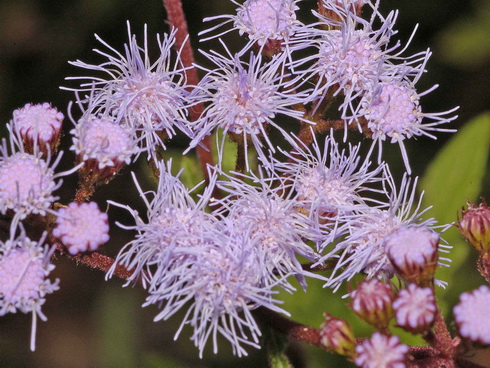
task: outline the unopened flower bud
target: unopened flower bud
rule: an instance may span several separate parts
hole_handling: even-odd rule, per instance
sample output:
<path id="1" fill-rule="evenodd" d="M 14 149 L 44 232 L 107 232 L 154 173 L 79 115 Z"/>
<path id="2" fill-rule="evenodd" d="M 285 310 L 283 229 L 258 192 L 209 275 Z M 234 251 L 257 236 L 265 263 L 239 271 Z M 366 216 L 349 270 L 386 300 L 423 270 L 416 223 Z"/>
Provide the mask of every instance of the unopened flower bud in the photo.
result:
<path id="1" fill-rule="evenodd" d="M 322 323 L 320 332 L 321 340 L 321 344 L 331 351 L 344 356 L 350 357 L 354 356 L 356 341 L 352 328 L 345 320 L 334 317 L 327 313 L 325 313 L 326 320 Z"/>
<path id="2" fill-rule="evenodd" d="M 360 16 L 363 7 L 367 1 L 365 0 L 318 0 L 318 13 L 328 19 L 338 22 L 342 22 L 347 16 L 351 16 L 355 15 Z"/>
<path id="3" fill-rule="evenodd" d="M 12 129 L 19 134 L 23 144 L 25 152 L 32 154 L 36 152 L 41 152 L 47 154 L 48 150 L 51 152 L 55 152 L 59 144 L 60 135 L 62 127 L 62 122 L 65 116 L 48 103 L 41 104 L 27 104 L 22 108 L 13 111 L 13 120 L 8 128 Z M 34 147 L 38 147 L 36 151 Z"/>
<path id="4" fill-rule="evenodd" d="M 425 226 L 402 226 L 396 231 L 385 238 L 385 251 L 398 274 L 406 281 L 410 283 L 414 283 L 421 286 L 425 286 L 431 284 L 437 267 L 439 235 Z"/>
<path id="5" fill-rule="evenodd" d="M 434 290 L 430 288 L 421 288 L 414 284 L 410 284 L 406 289 L 400 291 L 397 298 L 393 303 L 393 307 L 395 311 L 397 324 L 404 329 L 413 333 L 420 333 L 429 329 L 434 321 L 436 313 L 436 305 L 435 301 Z"/>
<path id="6" fill-rule="evenodd" d="M 385 329 L 393 316 L 392 301 L 393 303 L 393 292 L 390 286 L 375 279 L 363 281 L 353 293 L 351 307 L 354 312 L 362 319 L 369 324 L 374 326 L 378 329 Z"/>
<path id="7" fill-rule="evenodd" d="M 468 209 L 466 210 L 462 210 L 461 218 L 458 223 L 458 227 L 463 237 L 475 247 L 480 252 L 490 252 L 490 208 L 486 204 L 484 200 L 478 207 L 469 202 L 467 203 Z"/>

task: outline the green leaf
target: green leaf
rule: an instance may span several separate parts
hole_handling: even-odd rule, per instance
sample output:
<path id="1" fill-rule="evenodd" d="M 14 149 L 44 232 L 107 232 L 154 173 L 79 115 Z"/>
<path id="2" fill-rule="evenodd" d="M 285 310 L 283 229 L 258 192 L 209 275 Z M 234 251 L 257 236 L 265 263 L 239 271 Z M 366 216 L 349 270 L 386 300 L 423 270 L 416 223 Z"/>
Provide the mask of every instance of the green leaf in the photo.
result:
<path id="1" fill-rule="evenodd" d="M 194 187 L 204 180 L 204 177 L 199 163 L 197 157 L 186 156 L 182 156 L 180 163 L 180 168 L 184 169 L 180 177 L 180 179 L 185 186 L 190 189 Z"/>

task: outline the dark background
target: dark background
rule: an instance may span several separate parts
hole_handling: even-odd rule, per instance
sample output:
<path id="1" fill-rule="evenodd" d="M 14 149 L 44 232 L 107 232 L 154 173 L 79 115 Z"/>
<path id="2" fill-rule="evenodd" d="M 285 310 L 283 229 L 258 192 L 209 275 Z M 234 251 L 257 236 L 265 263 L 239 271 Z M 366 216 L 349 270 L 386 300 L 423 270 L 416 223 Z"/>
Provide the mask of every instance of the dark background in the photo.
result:
<path id="1" fill-rule="evenodd" d="M 181 316 L 164 323 L 152 323 L 155 308 L 140 309 L 146 293 L 138 288 L 121 289 L 119 280 L 103 281 L 103 274 L 60 258 L 52 275 L 61 278 L 61 290 L 49 296 L 43 310 L 49 320 L 46 324 L 38 320 L 37 351 L 32 354 L 28 348 L 31 316 L 19 314 L 0 317 L 0 367 L 228 367 L 266 366 L 267 362 L 264 353 L 250 349 L 251 357 L 238 360 L 232 357 L 226 344 L 221 344 L 220 355 L 215 356 L 208 349 L 203 360 L 199 360 L 197 351 L 188 340 L 190 333 L 187 328 L 176 343 L 172 340 Z M 63 78 L 78 75 L 85 72 L 69 65 L 66 61 L 79 59 L 97 64 L 102 59 L 90 50 L 101 47 L 93 36 L 94 32 L 119 51 L 127 40 L 126 20 L 130 20 L 133 33 L 141 38 L 144 24 L 148 24 L 150 46 L 155 39 L 153 34 L 167 31 L 164 8 L 160 1 L 112 0 L 67 0 L 63 2 L 26 0 L 0 0 L 0 122 L 5 123 L 11 119 L 12 111 L 29 102 L 38 103 L 48 101 L 65 113 L 72 94 L 58 88 L 63 85 L 71 85 Z M 428 65 L 428 72 L 417 85 L 420 91 L 437 84 L 441 87 L 422 100 L 424 112 L 444 111 L 460 104 L 459 118 L 452 126 L 457 128 L 489 107 L 490 61 L 490 7 L 487 1 L 435 0 L 383 0 L 381 6 L 384 15 L 393 8 L 400 11 L 397 27 L 401 41 L 407 40 L 417 22 L 419 27 L 406 55 L 431 47 L 433 55 Z M 226 0 L 183 0 L 193 44 L 203 48 L 216 47 L 214 43 L 198 44 L 196 33 L 205 28 L 200 20 L 206 16 L 233 13 L 235 6 Z M 429 161 L 449 138 L 451 134 L 438 134 L 437 142 L 423 137 L 409 142 L 408 149 L 415 175 L 422 175 Z M 106 198 L 127 204 L 127 196 L 134 186 L 128 175 L 118 176 L 109 187 L 101 188 L 95 197 L 103 209 Z M 332 355 L 313 353 L 294 343 L 291 354 L 297 358 L 296 366 L 341 367 L 340 363 Z M 128 235 L 112 226 L 111 240 L 107 247 L 107 253 L 115 252 L 118 245 L 126 241 Z M 75 190 L 76 176 L 65 179 L 64 190 L 59 194 L 63 203 L 70 202 Z M 400 167 L 398 148 L 386 150 L 395 167 Z M 316 0 L 307 0 L 300 3 L 303 11 L 315 5 Z M 483 193 L 488 199 L 490 183 L 487 171 Z M 67 118 L 65 122 L 66 134 L 72 127 Z M 70 146 L 70 139 L 64 139 L 64 150 Z M 327 305 L 325 296 L 321 295 L 318 300 Z M 142 212 L 142 204 L 135 202 L 135 206 Z M 115 210 L 116 216 L 123 216 L 122 211 Z M 141 170 L 134 164 L 129 170 Z M 2 125 L 2 136 L 7 131 Z"/>

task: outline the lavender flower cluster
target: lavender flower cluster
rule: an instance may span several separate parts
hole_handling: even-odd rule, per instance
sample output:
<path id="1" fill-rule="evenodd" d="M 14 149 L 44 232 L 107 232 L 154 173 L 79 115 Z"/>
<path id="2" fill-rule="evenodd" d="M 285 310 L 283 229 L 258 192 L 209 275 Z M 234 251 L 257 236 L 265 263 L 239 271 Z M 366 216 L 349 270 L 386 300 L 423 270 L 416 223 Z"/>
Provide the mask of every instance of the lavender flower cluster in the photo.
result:
<path id="1" fill-rule="evenodd" d="M 436 309 L 433 287 L 445 283 L 433 278 L 437 266 L 447 266 L 450 260 L 438 255 L 451 249 L 439 236 L 446 226 L 436 226 L 435 219 L 422 219 L 426 209 L 421 208 L 404 141 L 413 137 L 454 131 L 445 125 L 455 119 L 454 109 L 439 113 L 423 112 L 419 99 L 436 88 L 421 92 L 414 87 L 425 71 L 430 51 L 404 56 L 407 47 L 394 40 L 397 11 L 382 16 L 377 2 L 358 0 L 320 0 L 314 24 L 303 24 L 297 17 L 300 0 L 249 0 L 237 5 L 236 14 L 206 18 L 212 25 L 201 33 L 202 40 L 219 39 L 223 51 L 201 51 L 213 67 L 190 65 L 183 58 L 186 43 L 177 41 L 178 28 L 157 39 L 159 58 L 150 61 L 147 30 L 141 43 L 127 25 L 129 40 L 121 53 L 97 36 L 103 48 L 94 51 L 104 59 L 99 65 L 77 61 L 70 63 L 88 74 L 66 79 L 79 84 L 64 89 L 75 92 L 76 101 L 67 111 L 74 127 L 70 132 L 77 161 L 72 171 L 54 173 L 63 153 L 57 152 L 64 115 L 48 103 L 17 109 L 9 126 L 10 139 L 0 146 L 0 212 L 10 218 L 10 239 L 0 244 L 0 315 L 17 310 L 47 319 L 40 310 L 46 295 L 58 289 L 58 281 L 48 281 L 53 251 L 73 258 L 97 249 L 108 240 L 108 215 L 100 211 L 94 202 L 87 202 L 98 186 L 107 184 L 124 166 L 145 156 L 159 183 L 153 191 L 144 190 L 133 173 L 133 181 L 148 211 L 143 216 L 126 204 L 108 200 L 108 205 L 128 211 L 135 223 L 118 227 L 137 232 L 135 239 L 122 247 L 105 277 L 109 280 L 123 267 L 127 272 L 126 285 L 139 284 L 149 292 L 143 306 L 155 305 L 160 309 L 154 321 L 166 320 L 179 311 L 186 310 L 176 338 L 187 325 L 193 330 L 191 339 L 201 354 L 210 339 L 216 354 L 220 335 L 229 342 L 236 356 L 247 355 L 246 346 L 260 347 L 261 330 L 253 311 L 259 309 L 288 315 L 277 296 L 279 288 L 294 294 L 294 278 L 305 291 L 311 277 L 336 290 L 359 274 L 368 280 L 350 293 L 355 314 L 381 328 L 369 339 L 352 347 L 334 338 L 343 325 L 336 322 L 324 331 L 324 345 L 353 359 L 360 367 L 404 367 L 409 348 L 387 333 L 387 323 L 395 314 L 398 325 L 414 333 L 424 333 L 434 324 Z M 172 168 L 172 160 L 165 159 L 167 142 L 177 135 L 188 136 L 189 150 L 218 151 L 217 163 L 205 162 L 205 182 L 189 190 Z M 463 309 L 476 298 L 488 304 L 487 288 L 463 299 L 457 310 L 462 336 L 489 343 L 490 333 L 465 320 Z M 407 172 L 397 184 L 382 156 L 382 146 L 387 141 L 399 144 Z M 62 184 L 58 177 L 78 172 L 81 184 L 74 202 L 63 206 L 54 193 Z M 30 239 L 24 226 L 35 218 L 42 218 L 48 230 L 38 242 Z M 219 37 L 236 31 L 247 40 L 243 48 L 233 53 Z M 228 173 L 222 165 L 228 154 L 229 139 L 234 142 L 237 155 L 236 170 Z M 372 140 L 364 156 L 360 145 L 346 142 L 357 134 Z M 190 83 L 188 75 L 197 68 L 204 74 L 198 83 Z M 404 285 L 395 298 L 394 276 Z M 296 120 L 298 129 L 287 128 L 286 121 Z M 81 117 L 73 118 L 73 106 L 78 106 Z M 333 110 L 338 120 L 326 118 Z M 34 351 L 35 326 L 30 347 Z M 317 272 L 330 267 L 331 272 Z"/>

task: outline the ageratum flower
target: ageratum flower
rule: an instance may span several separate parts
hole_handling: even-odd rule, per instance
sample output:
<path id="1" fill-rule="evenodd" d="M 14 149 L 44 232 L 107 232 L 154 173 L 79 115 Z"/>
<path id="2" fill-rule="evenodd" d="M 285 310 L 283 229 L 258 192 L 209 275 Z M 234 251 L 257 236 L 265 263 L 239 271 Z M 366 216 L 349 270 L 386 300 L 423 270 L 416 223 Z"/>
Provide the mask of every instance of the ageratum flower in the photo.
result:
<path id="1" fill-rule="evenodd" d="M 23 230 L 19 237 L 0 243 L 0 316 L 10 313 L 16 313 L 18 309 L 23 313 L 32 313 L 32 324 L 30 344 L 31 351 L 35 351 L 35 342 L 37 323 L 37 316 L 43 321 L 47 320 L 41 309 L 47 295 L 59 289 L 59 280 L 57 279 L 53 282 L 47 278 L 50 272 L 56 267 L 50 263 L 50 258 L 56 247 L 42 246 L 47 233 L 42 236 L 38 243 L 27 238 Z"/>
<path id="2" fill-rule="evenodd" d="M 248 233 L 251 238 L 259 240 L 254 244 L 261 249 L 254 249 L 253 252 L 257 254 L 257 265 L 261 265 L 266 271 L 264 284 L 276 283 L 278 274 L 286 283 L 280 286 L 287 290 L 295 290 L 285 277 L 294 274 L 303 288 L 307 288 L 305 276 L 319 278 L 317 275 L 304 271 L 301 264 L 297 259 L 298 255 L 310 261 L 316 261 L 321 257 L 305 243 L 305 239 L 316 239 L 320 237 L 314 226 L 310 225 L 310 218 L 297 210 L 298 204 L 296 196 L 286 193 L 284 184 L 279 177 L 273 178 L 268 178 L 253 176 L 246 176 L 232 177 L 220 172 L 220 176 L 228 180 L 217 180 L 217 185 L 227 196 L 219 201 L 214 202 L 221 206 L 220 210 L 228 212 L 228 218 L 233 224 L 237 233 Z M 255 181 L 258 185 L 246 184 L 251 181 Z"/>
<path id="3" fill-rule="evenodd" d="M 396 300 L 394 301 L 393 306 L 396 316 L 397 325 L 413 333 L 422 332 L 429 329 L 435 318 L 437 309 L 434 292 L 433 288 L 428 287 L 424 288 L 418 286 L 414 284 L 410 284 L 407 288 L 400 291 Z"/>
<path id="4" fill-rule="evenodd" d="M 166 164 L 160 162 L 157 167 L 160 173 L 157 191 L 144 192 L 139 185 L 133 173 L 133 178 L 141 197 L 147 206 L 147 221 L 140 217 L 138 212 L 128 206 L 109 201 L 109 203 L 128 210 L 135 220 L 135 225 L 127 226 L 118 224 L 121 228 L 138 232 L 136 238 L 121 249 L 116 257 L 116 261 L 108 272 L 107 277 L 111 277 L 117 265 L 122 265 L 133 272 L 128 279 L 126 285 L 140 279 L 145 287 L 149 284 L 153 289 L 159 285 L 167 283 L 166 279 L 169 269 L 178 263 L 185 264 L 193 262 L 193 257 L 185 255 L 178 262 L 174 262 L 173 255 L 177 248 L 192 248 L 193 252 L 198 252 L 200 248 L 200 234 L 204 228 L 211 226 L 215 219 L 204 211 L 210 199 L 212 188 L 212 183 L 197 202 L 191 197 L 191 192 L 182 183 L 177 176 L 171 175 L 171 160 Z"/>
<path id="5" fill-rule="evenodd" d="M 139 46 L 135 35 L 131 34 L 130 25 L 128 21 L 128 30 L 129 44 L 126 44 L 124 54 L 117 51 L 96 35 L 97 40 L 110 50 L 108 51 L 94 50 L 99 54 L 107 58 L 107 61 L 99 65 L 89 64 L 78 60 L 70 64 L 85 69 L 105 73 L 107 77 L 84 76 L 80 77 L 69 77 L 68 80 L 80 80 L 84 81 L 78 89 L 66 88 L 66 89 L 89 94 L 82 99 L 90 108 L 86 113 L 98 116 L 106 114 L 113 116 L 116 123 L 126 124 L 142 138 L 140 142 L 142 150 L 147 150 L 150 156 L 155 158 L 157 146 L 165 149 L 164 140 L 173 137 L 179 130 L 191 136 L 186 115 L 189 104 L 185 73 L 185 69 L 182 65 L 179 50 L 176 59 L 172 57 L 171 50 L 174 45 L 176 30 L 172 30 L 170 34 L 164 34 L 163 39 L 157 34 L 157 41 L 160 55 L 155 62 L 150 62 L 146 25 L 144 31 L 143 47 Z"/>
<path id="6" fill-rule="evenodd" d="M 153 290 L 145 305 L 154 304 L 163 306 L 161 311 L 154 320 L 165 320 L 183 308 L 188 307 L 180 327 L 176 334 L 176 339 L 184 327 L 189 324 L 193 329 L 191 339 L 199 349 L 201 358 L 207 340 L 212 339 L 214 353 L 218 353 L 218 335 L 222 335 L 231 345 L 234 353 L 239 356 L 247 355 L 244 345 L 259 348 L 258 344 L 261 333 L 252 313 L 255 308 L 262 307 L 281 313 L 289 314 L 275 305 L 280 302 L 274 299 L 273 284 L 264 284 L 262 280 L 267 272 L 257 260 L 261 257 L 257 252 L 260 248 L 259 239 L 241 231 L 236 231 L 235 225 L 226 218 L 214 225 L 206 227 L 199 237 L 201 245 L 197 251 L 190 249 L 177 249 L 178 253 L 187 253 L 194 258 L 192 263 L 181 263 L 179 257 L 174 257 L 175 267 L 170 270 L 175 283 L 162 285 L 157 290 Z M 282 284 L 282 276 L 277 278 L 277 284 Z"/>
<path id="7" fill-rule="evenodd" d="M 24 220 L 28 214 L 36 214 L 45 215 L 50 209 L 53 202 L 58 198 L 53 194 L 62 184 L 62 180 L 56 180 L 59 178 L 67 175 L 77 170 L 79 166 L 65 172 L 55 173 L 54 170 L 61 159 L 63 152 L 59 153 L 53 163 L 50 163 L 51 158 L 48 149 L 48 154 L 46 159 L 42 158 L 43 154 L 39 152 L 32 154 L 25 153 L 18 137 L 10 135 L 10 151 L 5 139 L 0 147 L 0 212 L 4 214 L 11 209 L 14 213 L 14 217 L 11 224 L 12 229 L 16 227 L 19 220 Z"/>
<path id="8" fill-rule="evenodd" d="M 364 94 L 359 106 L 358 116 L 362 116 L 370 136 L 373 140 L 373 147 L 377 144 L 379 148 L 378 161 L 381 161 L 382 149 L 382 142 L 389 139 L 392 144 L 398 142 L 407 171 L 410 175 L 411 171 L 408 156 L 405 148 L 404 141 L 413 137 L 425 135 L 433 139 L 437 138 L 430 132 L 454 132 L 454 129 L 441 128 L 440 126 L 454 120 L 458 117 L 450 115 L 460 107 L 438 113 L 423 113 L 420 104 L 420 98 L 438 87 L 436 86 L 422 93 L 417 93 L 413 82 L 399 77 L 393 77 L 380 83 Z"/>
<path id="9" fill-rule="evenodd" d="M 360 97 L 388 73 L 397 73 L 398 69 L 403 69 L 403 75 L 407 77 L 417 73 L 424 66 L 428 55 L 426 51 L 404 58 L 400 56 L 406 48 L 396 51 L 400 46 L 400 42 L 390 44 L 391 38 L 397 32 L 393 29 L 398 12 L 393 11 L 385 18 L 378 11 L 376 6 L 373 10 L 373 14 L 368 22 L 351 12 L 346 12 L 341 7 L 333 6 L 329 10 L 339 12 L 338 16 L 341 21 L 326 17 L 313 11 L 320 21 L 305 28 L 297 34 L 290 47 L 292 51 L 301 50 L 307 47 L 316 51 L 311 55 L 295 60 L 292 65 L 297 74 L 304 76 L 305 81 L 316 80 L 314 89 L 310 95 L 309 101 L 319 104 L 327 95 L 334 96 L 341 94 L 345 97 L 340 106 L 343 118 L 349 117 L 349 112 L 357 111 L 356 101 Z M 378 30 L 373 27 L 379 20 L 382 24 Z M 400 60 L 402 64 L 398 66 L 393 63 Z"/>
<path id="10" fill-rule="evenodd" d="M 300 104 L 304 101 L 305 95 L 284 90 L 285 81 L 288 76 L 282 72 L 284 57 L 276 56 L 270 62 L 262 63 L 262 57 L 251 53 L 248 63 L 241 61 L 239 55 L 231 56 L 227 49 L 230 59 L 217 53 L 202 53 L 218 67 L 213 70 L 204 69 L 207 73 L 201 81 L 195 91 L 196 98 L 207 105 L 199 120 L 192 124 L 196 134 L 194 139 L 191 143 L 191 148 L 199 144 L 203 138 L 217 128 L 224 132 L 221 141 L 217 138 L 220 163 L 221 161 L 224 142 L 228 133 L 232 139 L 242 145 L 241 149 L 247 152 L 250 144 L 254 146 L 263 163 L 267 161 L 267 155 L 264 151 L 264 142 L 268 149 L 275 153 L 274 144 L 269 140 L 268 133 L 270 128 L 277 129 L 287 141 L 291 141 L 290 135 L 273 119 L 279 115 L 285 115 L 303 121 L 303 113 L 293 109 L 291 105 Z M 249 168 L 248 155 L 245 154 L 247 171 Z"/>
<path id="11" fill-rule="evenodd" d="M 486 345 L 490 345 L 490 325 L 488 322 L 488 313 L 490 306 L 490 289 L 484 285 L 470 292 L 461 293 L 459 303 L 455 306 L 453 311 L 460 335 L 467 340 L 479 343 Z"/>
<path id="12" fill-rule="evenodd" d="M 311 132 L 313 139 L 311 146 L 305 145 L 300 139 L 295 137 L 295 147 L 291 153 L 282 151 L 286 158 L 283 162 L 272 158 L 272 166 L 274 171 L 286 177 L 291 183 L 298 196 L 298 205 L 308 212 L 313 221 L 325 223 L 326 230 L 332 241 L 345 233 L 348 227 L 343 226 L 349 217 L 365 206 L 369 199 L 369 193 L 376 192 L 370 185 L 382 180 L 380 175 L 383 165 L 370 169 L 370 161 L 361 161 L 359 154 L 360 145 L 354 146 L 349 145 L 347 149 L 341 149 L 336 141 L 332 133 L 326 137 L 323 143 L 318 141 L 315 134 Z M 318 244 L 326 244 L 326 238 Z"/>
<path id="13" fill-rule="evenodd" d="M 274 53 L 287 46 L 288 42 L 295 32 L 303 26 L 301 22 L 297 20 L 296 12 L 299 8 L 296 4 L 301 0 L 248 0 L 241 4 L 232 0 L 238 7 L 235 15 L 222 15 L 204 18 L 203 21 L 225 20 L 206 30 L 199 33 L 199 35 L 204 35 L 229 24 L 233 22 L 233 27 L 225 30 L 218 34 L 202 39 L 204 41 L 224 35 L 234 30 L 238 30 L 241 36 L 246 34 L 250 40 L 243 50 L 249 49 L 252 45 L 256 44 L 261 47 L 269 48 Z"/>
<path id="14" fill-rule="evenodd" d="M 367 274 L 368 278 L 381 277 L 388 279 L 393 276 L 394 270 L 385 249 L 386 238 L 402 227 L 419 226 L 434 227 L 435 219 L 422 220 L 421 216 L 429 209 L 420 211 L 421 198 L 416 202 L 416 189 L 417 177 L 413 182 L 408 176 L 404 175 L 399 189 L 397 190 L 394 180 L 386 166 L 385 170 L 384 190 L 389 202 L 382 206 L 372 207 L 350 219 L 350 224 L 349 234 L 341 241 L 333 245 L 332 250 L 321 259 L 336 259 L 336 265 L 326 286 L 338 288 L 343 281 L 351 279 L 355 275 L 359 273 Z M 439 244 L 439 251 L 446 252 L 449 247 L 443 244 Z M 440 257 L 439 265 L 444 266 L 450 260 Z M 436 280 L 439 285 L 444 286 L 443 282 Z"/>

